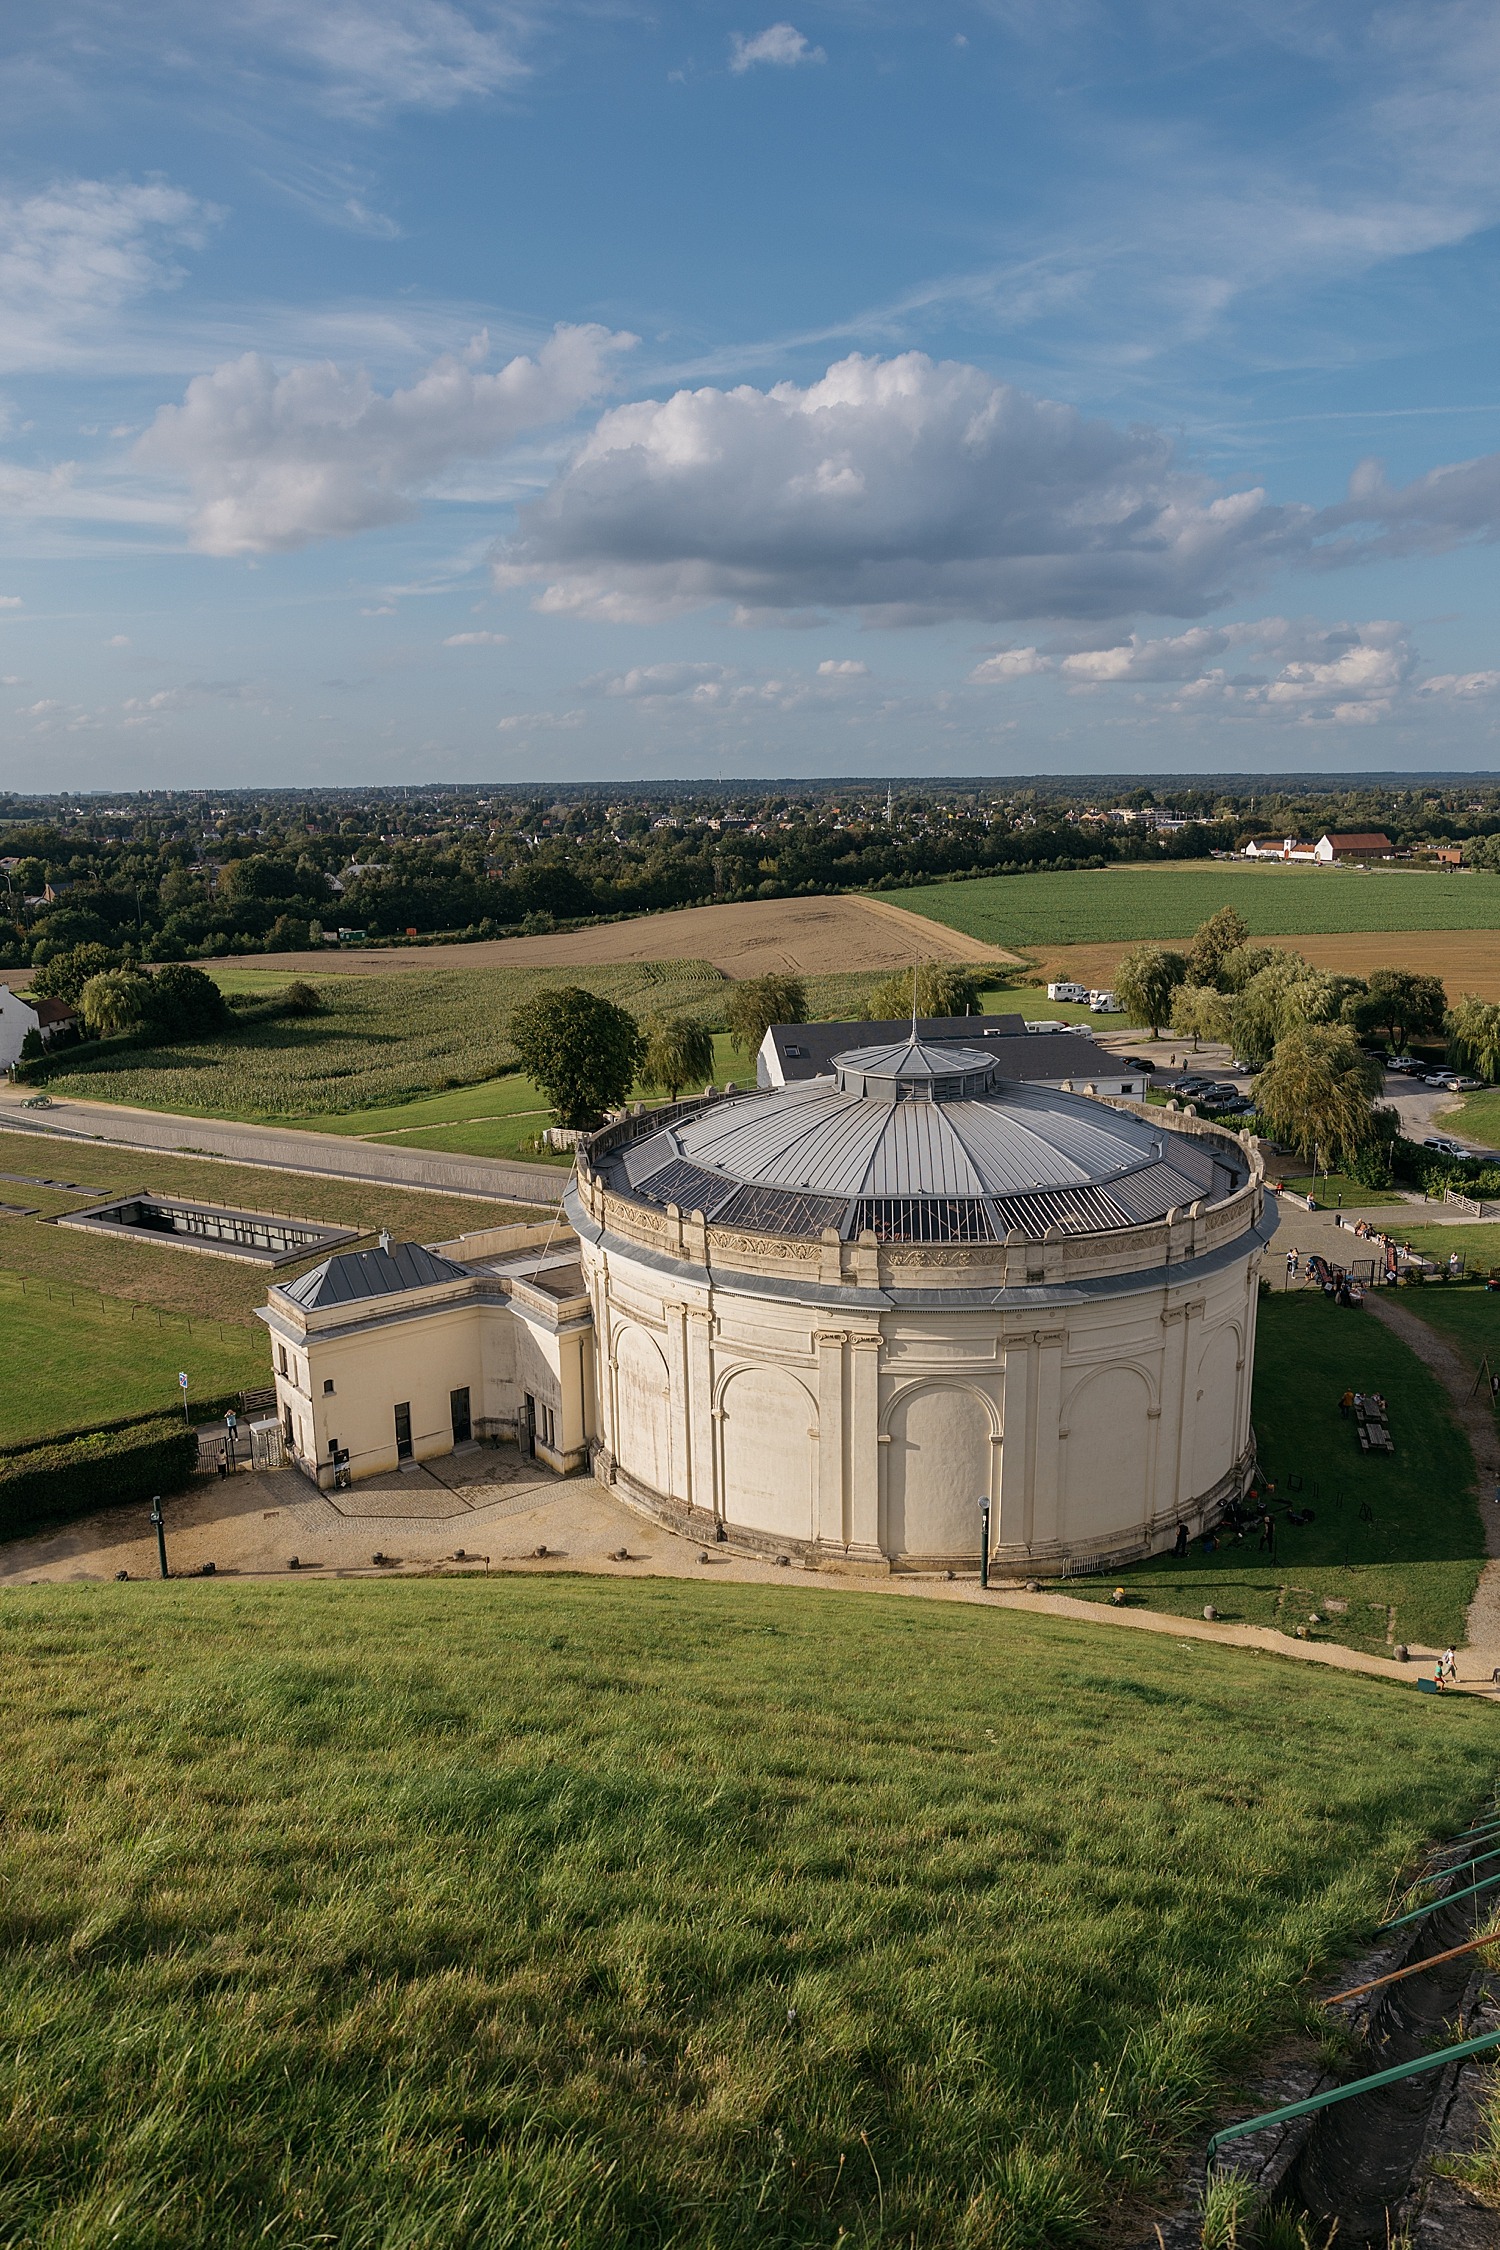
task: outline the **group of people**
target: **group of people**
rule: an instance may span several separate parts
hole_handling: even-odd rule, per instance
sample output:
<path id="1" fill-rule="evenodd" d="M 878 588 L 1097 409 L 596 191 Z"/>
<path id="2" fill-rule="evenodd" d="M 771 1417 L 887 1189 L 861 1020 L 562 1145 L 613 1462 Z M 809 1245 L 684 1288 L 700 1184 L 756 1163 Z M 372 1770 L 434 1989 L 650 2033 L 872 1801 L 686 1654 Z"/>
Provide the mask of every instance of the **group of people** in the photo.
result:
<path id="1" fill-rule="evenodd" d="M 1356 1419 L 1376 1419 L 1383 1422 L 1387 1419 L 1387 1407 L 1383 1394 L 1358 1392 L 1349 1387 L 1341 1396 L 1338 1403 L 1341 1416 L 1349 1420 L 1351 1412 Z"/>

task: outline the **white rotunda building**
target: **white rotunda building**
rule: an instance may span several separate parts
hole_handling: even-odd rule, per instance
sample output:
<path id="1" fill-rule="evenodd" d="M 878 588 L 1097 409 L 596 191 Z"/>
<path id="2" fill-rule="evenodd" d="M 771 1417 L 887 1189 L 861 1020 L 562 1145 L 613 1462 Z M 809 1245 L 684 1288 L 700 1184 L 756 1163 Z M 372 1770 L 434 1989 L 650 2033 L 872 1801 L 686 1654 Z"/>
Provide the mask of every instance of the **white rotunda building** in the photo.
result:
<path id="1" fill-rule="evenodd" d="M 905 1037 L 865 1046 L 855 1025 L 816 1075 L 621 1119 L 583 1143 L 566 1199 L 567 1223 L 341 1253 L 270 1292 L 267 1309 L 284 1449 L 325 1487 L 387 1472 L 467 1444 L 508 1439 L 558 1473 L 589 1469 L 636 1509 L 690 1535 L 834 1569 L 975 1571 L 986 1519 L 993 1568 L 1020 1577 L 1123 1564 L 1212 1523 L 1252 1475 L 1251 1388 L 1259 1261 L 1270 1232 L 1254 1143 L 1176 1111 L 1019 1074 L 1033 1040 Z"/>
<path id="2" fill-rule="evenodd" d="M 1250 1399 L 1259 1258 L 1265 1242 L 1260 1164 L 1249 1143 L 1192 1117 L 1005 1078 L 1003 1052 L 916 1039 L 839 1053 L 828 1076 L 607 1128 L 582 1151 L 569 1203 L 596 1336 L 595 1471 L 639 1507 L 694 1534 L 773 1548 L 815 1564 L 923 1571 L 975 1568 L 986 1501 L 993 1567 L 1007 1574 L 1042 1575 L 1141 1556 L 1210 1520 L 1245 1488 L 1252 1466 Z"/>

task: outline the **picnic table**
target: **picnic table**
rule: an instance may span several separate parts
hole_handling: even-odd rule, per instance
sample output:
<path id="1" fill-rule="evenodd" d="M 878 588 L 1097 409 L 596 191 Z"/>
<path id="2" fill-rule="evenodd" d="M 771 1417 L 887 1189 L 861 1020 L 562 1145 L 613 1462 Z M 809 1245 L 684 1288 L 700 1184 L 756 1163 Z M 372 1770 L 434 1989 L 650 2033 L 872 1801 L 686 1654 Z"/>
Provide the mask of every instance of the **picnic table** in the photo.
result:
<path id="1" fill-rule="evenodd" d="M 1374 1396 L 1363 1396 L 1357 1401 L 1355 1415 L 1357 1432 L 1361 1450 L 1366 1452 L 1374 1450 L 1393 1453 L 1394 1447 L 1387 1421 L 1384 1400 Z"/>

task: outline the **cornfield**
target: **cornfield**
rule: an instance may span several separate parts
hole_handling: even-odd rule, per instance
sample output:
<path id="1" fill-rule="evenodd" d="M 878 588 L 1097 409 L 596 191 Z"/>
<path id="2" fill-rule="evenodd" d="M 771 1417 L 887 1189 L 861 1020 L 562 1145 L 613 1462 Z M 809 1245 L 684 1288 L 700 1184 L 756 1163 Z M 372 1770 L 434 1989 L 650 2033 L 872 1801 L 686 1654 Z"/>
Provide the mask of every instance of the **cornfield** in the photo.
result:
<path id="1" fill-rule="evenodd" d="M 572 983 L 606 996 L 635 1013 L 691 1014 L 713 1027 L 721 1022 L 728 980 L 708 963 L 689 961 L 553 970 L 486 968 L 333 979 L 321 987 L 325 1004 L 318 1014 L 253 1024 L 224 1038 L 130 1050 L 113 1058 L 110 1069 L 71 1069 L 56 1090 L 71 1095 L 169 1111 L 257 1120 L 284 1120 L 361 1111 L 492 1079 L 516 1066 L 507 1028 L 512 1009 L 541 990 Z"/>

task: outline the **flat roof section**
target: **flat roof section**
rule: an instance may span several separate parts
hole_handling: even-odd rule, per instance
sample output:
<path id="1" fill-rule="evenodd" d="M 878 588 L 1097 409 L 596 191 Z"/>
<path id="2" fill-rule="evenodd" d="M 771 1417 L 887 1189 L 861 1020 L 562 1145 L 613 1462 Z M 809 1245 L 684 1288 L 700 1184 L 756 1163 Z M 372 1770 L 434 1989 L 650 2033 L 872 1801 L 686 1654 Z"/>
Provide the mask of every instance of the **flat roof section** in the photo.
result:
<path id="1" fill-rule="evenodd" d="M 57 1218 L 56 1224 L 113 1238 L 196 1252 L 274 1268 L 358 1239 L 361 1230 L 302 1218 L 212 1205 L 162 1196 L 144 1190 Z"/>

